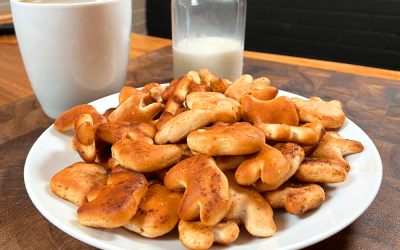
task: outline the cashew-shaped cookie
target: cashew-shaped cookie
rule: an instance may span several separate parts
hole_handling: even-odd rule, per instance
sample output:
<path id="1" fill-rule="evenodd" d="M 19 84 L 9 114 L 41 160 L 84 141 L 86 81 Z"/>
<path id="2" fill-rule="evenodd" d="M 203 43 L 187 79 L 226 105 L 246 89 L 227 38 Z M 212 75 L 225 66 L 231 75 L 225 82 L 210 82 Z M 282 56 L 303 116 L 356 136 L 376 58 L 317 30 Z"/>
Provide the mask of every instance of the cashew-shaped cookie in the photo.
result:
<path id="1" fill-rule="evenodd" d="M 173 89 L 169 98 L 165 106 L 165 112 L 168 112 L 175 116 L 177 115 L 178 109 L 182 107 L 187 95 L 188 94 L 190 85 L 193 81 L 191 76 L 185 75 L 181 77 L 180 77 L 177 82 L 173 85 Z"/>
<path id="2" fill-rule="evenodd" d="M 54 127 L 57 131 L 62 132 L 66 131 L 73 128 L 77 119 L 82 115 L 84 114 L 88 114 L 92 117 L 94 129 L 96 129 L 98 125 L 103 124 L 101 123 L 107 122 L 107 118 L 99 113 L 97 111 L 94 107 L 90 105 L 84 104 L 85 105 L 80 105 L 73 108 L 67 111 L 62 114 L 56 119 L 54 123 Z"/>
<path id="3" fill-rule="evenodd" d="M 263 191 L 272 190 L 277 188 L 294 174 L 299 166 L 299 165 L 304 158 L 304 152 L 301 147 L 294 143 L 282 143 L 280 144 L 276 144 L 273 148 L 265 143 L 260 151 L 254 154 L 246 156 L 246 158 L 237 169 L 235 174 L 237 182 L 242 185 L 250 185 L 254 184 L 258 191 Z"/>
<path id="4" fill-rule="evenodd" d="M 241 103 L 242 103 L 241 100 L 243 98 L 244 94 L 242 93 L 246 92 L 241 90 L 244 89 L 250 85 L 252 84 L 253 78 L 252 76 L 248 74 L 245 74 L 241 76 L 234 80 L 226 90 L 225 92 L 228 97 L 235 99 Z M 233 87 L 233 85 L 236 85 L 236 87 Z M 267 86 L 270 84 L 266 85 Z"/>
<path id="5" fill-rule="evenodd" d="M 232 125 L 227 125 L 221 122 L 217 122 L 211 127 L 206 127 L 190 133 L 187 138 L 188 145 L 191 150 L 199 153 L 213 156 L 224 155 L 241 155 L 250 154 L 259 151 L 265 143 L 265 136 L 259 129 L 255 128 L 248 123 L 235 123 Z"/>
<path id="6" fill-rule="evenodd" d="M 229 190 L 228 181 L 226 177 L 223 173 L 217 166 L 213 158 L 205 155 L 197 155 L 180 162 L 168 171 L 164 179 L 165 186 L 169 189 L 174 190 L 186 188 L 185 193 L 179 205 L 178 214 L 181 220 L 190 221 L 199 218 L 202 223 L 206 226 L 214 226 L 221 221 L 230 208 L 229 197 Z"/>
<path id="7" fill-rule="evenodd" d="M 154 100 L 150 97 L 149 92 L 150 88 L 152 88 L 160 85 L 156 83 L 150 83 L 145 86 L 140 90 L 134 87 L 128 86 L 123 87 L 120 92 L 119 95 L 119 105 L 117 106 L 120 106 L 127 100 L 132 96 L 137 96 L 141 99 L 142 99 L 145 106 L 146 106 L 154 102 Z"/>
<path id="8" fill-rule="evenodd" d="M 89 146 L 95 143 L 95 132 L 93 124 L 93 120 L 91 116 L 88 114 L 83 114 L 76 120 L 74 128 L 76 136 L 76 138 L 79 142 L 80 143 L 86 146 Z"/>
<path id="9" fill-rule="evenodd" d="M 120 165 L 126 168 L 142 173 L 146 173 L 160 170 L 168 167 L 179 161 L 182 155 L 180 148 L 174 145 L 155 145 L 144 140 L 131 141 L 124 139 L 114 143 L 111 149 L 112 151 L 112 157 L 119 162 Z"/>
<path id="10" fill-rule="evenodd" d="M 269 86 L 271 81 L 266 77 L 262 77 L 255 80 L 249 75 L 243 75 L 233 82 L 230 86 L 225 92 L 226 96 L 236 100 L 242 104 L 243 97 L 247 95 L 251 95 L 256 98 L 260 100 L 269 100 L 275 98 L 278 93 L 278 88 Z"/>
<path id="11" fill-rule="evenodd" d="M 178 212 L 178 207 L 183 195 L 182 193 L 172 191 L 159 184 L 154 184 L 149 186 L 146 195 L 143 197 L 136 213 L 124 227 L 141 235 L 150 238 L 154 238 L 165 234 L 171 231 L 177 224 L 179 220 Z"/>
<path id="12" fill-rule="evenodd" d="M 295 174 L 304 158 L 304 152 L 302 148 L 298 145 L 294 143 L 280 143 L 273 146 L 275 148 L 280 151 L 289 164 L 289 168 L 282 169 L 282 170 L 278 168 L 274 169 L 272 165 L 269 170 L 268 175 L 265 176 L 264 181 L 262 178 L 258 180 L 253 184 L 256 189 L 260 192 L 272 190 L 275 190 L 291 177 Z"/>
<path id="13" fill-rule="evenodd" d="M 285 96 L 281 96 L 271 100 L 265 101 L 260 100 L 248 95 L 243 97 L 241 111 L 243 120 L 247 122 L 254 123 L 263 123 L 280 124 L 284 124 L 292 126 L 298 126 L 299 120 L 294 104 L 291 102 L 289 98 Z"/>
<path id="14" fill-rule="evenodd" d="M 149 93 L 150 97 L 152 97 L 153 100 L 157 102 L 161 102 L 163 101 L 162 97 L 162 93 L 166 90 L 166 86 L 163 86 L 159 85 L 161 86 L 156 86 L 150 89 Z"/>
<path id="15" fill-rule="evenodd" d="M 96 131 L 96 135 L 103 141 L 113 144 L 122 139 L 135 140 L 141 139 L 145 136 L 154 139 L 157 130 L 154 126 L 147 123 L 135 122 L 114 121 L 116 122 L 110 122 L 104 123 L 99 126 Z"/>
<path id="16" fill-rule="evenodd" d="M 143 95 L 137 93 L 132 95 L 125 101 L 121 104 L 109 115 L 108 120 L 111 121 L 129 121 L 133 122 L 154 123 L 153 119 L 163 108 L 163 104 L 157 102 L 146 105 L 143 98 Z M 152 99 L 148 94 L 145 96 L 149 96 L 150 99 Z"/>
<path id="17" fill-rule="evenodd" d="M 261 194 L 265 198 L 272 208 L 285 208 L 290 214 L 295 215 L 303 214 L 307 211 L 314 209 L 318 207 L 322 204 L 325 199 L 325 193 L 323 189 L 318 185 L 313 183 L 301 183 L 293 180 L 289 180 L 283 184 L 276 190 L 265 192 Z"/>
<path id="18" fill-rule="evenodd" d="M 226 89 L 225 85 L 223 81 L 223 80 L 217 77 L 213 77 L 210 81 L 210 87 L 213 92 L 223 93 L 222 94 L 226 91 Z"/>
<path id="19" fill-rule="evenodd" d="M 314 150 L 309 156 L 311 158 L 316 158 L 322 161 L 328 161 L 339 164 L 347 170 L 345 171 L 350 171 L 350 164 L 342 157 L 347 155 L 361 152 L 364 150 L 364 146 L 358 141 L 342 139 L 340 135 L 336 132 L 330 131 L 325 134 L 322 139 Z"/>
<path id="20" fill-rule="evenodd" d="M 189 88 L 189 92 L 187 93 L 191 94 L 189 93 L 200 92 L 212 92 L 211 88 L 206 85 L 201 84 L 197 84 L 194 82 L 192 82 Z"/>
<path id="21" fill-rule="evenodd" d="M 214 113 L 212 110 L 204 109 L 197 109 L 195 110 L 190 110 L 182 113 L 174 117 L 162 126 L 160 130 L 156 133 L 155 140 L 156 144 L 164 144 L 168 142 L 168 141 L 173 143 L 181 140 L 187 136 L 191 132 L 198 129 L 203 127 L 210 123 L 215 121 Z"/>
<path id="22" fill-rule="evenodd" d="M 270 206 L 267 202 L 255 188 L 251 186 L 242 186 L 237 183 L 235 177 L 233 170 L 229 170 L 224 172 L 229 182 L 229 197 L 231 205 L 230 209 L 224 218 L 229 219 L 238 219 L 244 222 L 244 224 L 249 233 L 258 237 L 267 237 L 273 235 L 277 229 L 273 217 L 273 212 Z"/>
<path id="23" fill-rule="evenodd" d="M 208 85 L 206 86 L 210 87 L 210 83 L 211 79 L 215 77 L 208 69 L 200 69 L 198 73 L 200 80 L 200 84 L 204 85 Z"/>
<path id="24" fill-rule="evenodd" d="M 345 168 L 341 165 L 327 160 L 320 160 L 313 158 L 307 158 L 301 163 L 294 176 L 295 179 L 303 182 L 307 182 L 330 183 L 337 183 L 345 181 L 347 177 L 347 172 Z"/>
<path id="25" fill-rule="evenodd" d="M 122 172 L 115 172 L 111 174 L 107 181 L 107 185 L 99 187 L 94 187 L 87 195 L 89 202 L 85 203 L 78 209 L 77 214 L 78 220 L 83 226 L 96 227 L 113 228 L 125 225 L 135 214 L 140 202 L 147 190 L 147 183 L 146 178 L 142 174 L 126 170 Z"/>
<path id="26" fill-rule="evenodd" d="M 199 72 L 193 71 L 189 71 L 187 74 L 187 75 L 192 77 L 194 83 L 196 84 L 200 84 L 200 77 L 198 73 Z"/>
<path id="27" fill-rule="evenodd" d="M 74 130 L 75 130 L 75 135 L 73 141 L 75 144 L 76 149 L 83 160 L 90 163 L 95 161 L 96 155 L 95 132 L 94 126 L 93 125 L 93 121 L 92 117 L 88 114 L 83 114 L 76 119 Z"/>
<path id="28" fill-rule="evenodd" d="M 277 95 L 279 91 L 276 87 L 271 86 L 267 86 L 267 87 L 258 90 L 250 94 L 253 97 L 259 100 L 261 100 L 265 101 L 274 99 Z"/>
<path id="29" fill-rule="evenodd" d="M 211 247 L 213 243 L 228 244 L 236 240 L 239 235 L 239 228 L 237 224 L 231 221 L 223 221 L 217 224 L 216 226 L 208 227 L 197 221 L 189 222 L 181 220 L 178 227 L 179 233 L 179 238 L 182 244 L 186 247 L 190 249 L 207 249 Z"/>
<path id="30" fill-rule="evenodd" d="M 229 98 L 222 94 L 217 92 L 195 92 L 187 95 L 186 103 L 187 107 L 193 110 L 198 109 L 208 109 L 213 111 L 215 115 L 216 120 L 228 123 L 232 123 L 241 119 L 241 105 L 236 100 Z"/>
<path id="31" fill-rule="evenodd" d="M 278 142 L 292 142 L 296 143 L 300 145 L 316 145 L 320 140 L 324 134 L 325 130 L 322 124 L 319 121 L 307 124 L 300 127 L 281 124 L 255 123 L 254 126 L 264 132 L 267 141 Z"/>
<path id="32" fill-rule="evenodd" d="M 87 198 L 87 194 L 93 187 L 106 185 L 108 177 L 104 168 L 99 164 L 94 163 L 78 162 L 62 170 L 53 176 L 50 183 L 50 186 L 53 193 L 62 198 L 70 201 L 74 203 L 79 206 L 81 206 L 88 201 Z"/>
<path id="33" fill-rule="evenodd" d="M 246 157 L 246 158 L 240 165 L 235 172 L 236 180 L 240 185 L 244 185 L 246 186 L 251 185 L 261 178 L 262 182 L 270 185 L 274 185 L 277 181 L 280 182 L 280 181 L 277 177 L 286 176 L 289 171 L 290 167 L 288 162 L 279 150 L 266 144 L 264 144 L 260 151 L 257 152 Z"/>
<path id="34" fill-rule="evenodd" d="M 345 115 L 342 109 L 342 105 L 340 101 L 336 100 L 326 102 L 321 99 L 317 97 L 312 97 L 308 102 L 299 98 L 291 98 L 291 100 L 294 104 L 298 114 L 300 121 L 305 122 L 313 122 L 318 121 L 322 123 L 326 129 L 331 129 L 338 128 L 342 126 L 345 120 Z"/>

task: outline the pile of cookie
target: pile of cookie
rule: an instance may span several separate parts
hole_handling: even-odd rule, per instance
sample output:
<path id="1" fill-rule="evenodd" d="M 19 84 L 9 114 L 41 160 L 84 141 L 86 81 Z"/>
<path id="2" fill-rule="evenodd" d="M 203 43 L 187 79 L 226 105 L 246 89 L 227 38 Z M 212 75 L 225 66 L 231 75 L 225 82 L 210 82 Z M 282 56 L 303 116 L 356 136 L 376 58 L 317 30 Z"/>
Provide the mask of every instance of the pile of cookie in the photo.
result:
<path id="1" fill-rule="evenodd" d="M 302 214 L 321 205 L 325 199 L 325 192 L 318 183 L 336 183 L 345 181 L 351 166 L 342 156 L 363 151 L 363 145 L 359 142 L 342 138 L 335 130 L 346 121 L 340 101 L 326 102 L 317 97 L 305 100 L 283 96 L 277 97 L 278 89 L 270 85 L 270 80 L 264 77 L 256 79 L 249 75 L 244 75 L 232 82 L 217 77 L 205 68 L 197 72 L 192 71 L 164 86 L 157 83 L 151 83 L 138 90 L 132 87 L 124 87 L 119 94 L 119 105 L 101 114 L 91 105 L 81 105 L 67 111 L 55 120 L 54 127 L 60 132 L 74 128 L 75 134 L 72 140 L 72 146 L 83 160 L 68 167 L 54 175 L 51 181 L 51 188 L 54 194 L 78 205 L 77 218 L 83 226 L 109 228 L 124 227 L 145 237 L 153 238 L 169 233 L 178 223 L 179 237 L 183 245 L 192 249 L 207 249 L 214 243 L 226 244 L 235 241 L 240 233 L 238 225 L 243 224 L 249 233 L 258 237 L 271 237 L 276 230 L 272 208 L 283 208 L 293 215 Z"/>

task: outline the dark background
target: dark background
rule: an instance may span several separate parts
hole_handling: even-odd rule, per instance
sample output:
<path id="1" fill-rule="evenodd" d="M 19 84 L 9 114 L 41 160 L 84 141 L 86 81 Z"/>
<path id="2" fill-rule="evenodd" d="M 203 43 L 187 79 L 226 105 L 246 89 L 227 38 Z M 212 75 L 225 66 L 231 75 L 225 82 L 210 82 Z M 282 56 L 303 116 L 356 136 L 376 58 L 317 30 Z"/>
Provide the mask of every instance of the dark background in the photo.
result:
<path id="1" fill-rule="evenodd" d="M 247 14 L 245 44 L 245 50 L 303 57 L 397 70 L 400 70 L 400 0 L 342 0 L 332 1 L 310 0 L 305 1 L 291 0 L 247 0 Z M 171 38 L 171 20 L 170 1 L 164 0 L 147 0 L 147 26 L 149 35 L 166 38 Z"/>

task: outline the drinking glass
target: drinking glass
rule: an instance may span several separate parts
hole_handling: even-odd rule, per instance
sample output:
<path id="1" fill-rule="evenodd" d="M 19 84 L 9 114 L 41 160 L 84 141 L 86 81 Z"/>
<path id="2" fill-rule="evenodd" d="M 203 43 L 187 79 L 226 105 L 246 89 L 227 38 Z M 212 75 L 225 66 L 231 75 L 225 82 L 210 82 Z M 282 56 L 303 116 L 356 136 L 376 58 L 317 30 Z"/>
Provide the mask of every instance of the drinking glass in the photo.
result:
<path id="1" fill-rule="evenodd" d="M 242 75 L 243 67 L 243 57 L 245 30 L 246 12 L 247 0 L 171 0 L 172 22 L 173 58 L 174 78 L 177 78 L 193 70 L 196 71 L 205 68 L 209 70 L 216 76 L 222 79 L 228 79 L 232 81 Z"/>

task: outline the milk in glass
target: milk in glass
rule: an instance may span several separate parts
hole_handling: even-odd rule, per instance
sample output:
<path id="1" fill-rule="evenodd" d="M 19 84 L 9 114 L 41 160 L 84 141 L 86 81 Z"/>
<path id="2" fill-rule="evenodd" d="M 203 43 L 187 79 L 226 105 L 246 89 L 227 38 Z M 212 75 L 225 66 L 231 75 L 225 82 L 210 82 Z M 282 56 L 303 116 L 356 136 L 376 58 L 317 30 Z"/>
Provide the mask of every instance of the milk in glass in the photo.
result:
<path id="1" fill-rule="evenodd" d="M 190 71 L 198 71 L 202 69 L 208 69 L 214 76 L 232 81 L 236 80 L 242 74 L 245 25 L 247 0 L 225 0 L 221 1 L 211 0 L 171 0 L 171 12 L 173 51 L 174 79 L 186 74 Z"/>
<path id="2" fill-rule="evenodd" d="M 173 56 L 174 78 L 177 78 L 188 73 L 190 70 L 198 71 L 201 69 L 206 68 L 212 72 L 216 76 L 222 79 L 228 79 L 232 81 L 242 75 L 243 59 L 243 47 L 240 41 L 231 38 L 215 37 L 197 37 L 193 38 L 182 39 L 177 45 L 173 47 Z"/>

